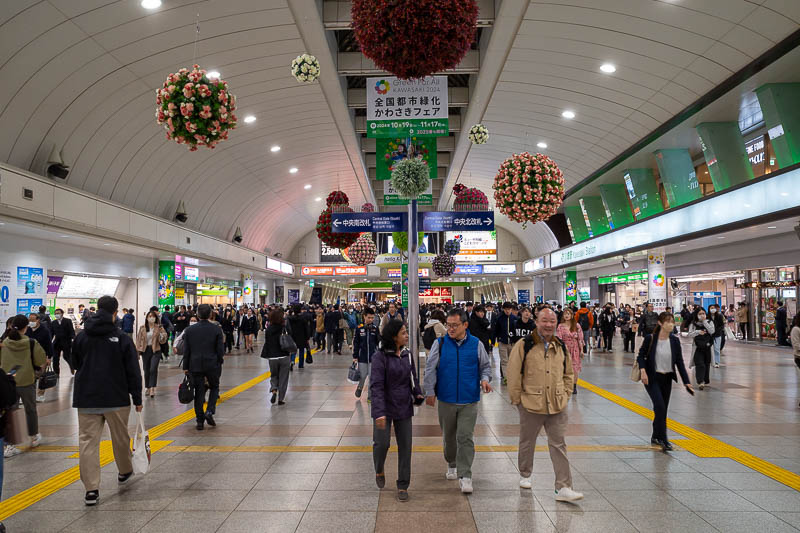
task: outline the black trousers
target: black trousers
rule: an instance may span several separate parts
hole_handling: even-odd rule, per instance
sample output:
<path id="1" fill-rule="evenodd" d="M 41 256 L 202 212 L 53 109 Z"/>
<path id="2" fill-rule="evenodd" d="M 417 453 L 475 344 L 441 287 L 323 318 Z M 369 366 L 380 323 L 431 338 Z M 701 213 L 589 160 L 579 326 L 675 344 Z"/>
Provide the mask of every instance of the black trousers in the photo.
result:
<path id="1" fill-rule="evenodd" d="M 786 325 L 776 325 L 776 329 L 777 341 L 778 345 L 785 346 L 792 346 L 787 340 L 786 329 Z"/>
<path id="2" fill-rule="evenodd" d="M 703 348 L 698 347 L 695 351 L 694 358 L 696 380 L 698 384 L 710 384 L 710 371 L 712 356 L 711 351 L 711 347 Z"/>
<path id="3" fill-rule="evenodd" d="M 205 414 L 203 407 L 205 401 L 206 383 L 206 379 L 208 382 L 209 398 L 208 399 L 206 412 L 215 414 L 217 401 L 219 396 L 219 384 L 221 369 L 215 371 L 201 372 L 191 372 L 192 379 L 195 390 L 194 405 L 195 413 L 197 421 L 201 422 L 205 420 Z"/>
<path id="4" fill-rule="evenodd" d="M 603 330 L 604 348 L 610 351 L 612 348 L 614 334 L 614 330 Z"/>
<path id="5" fill-rule="evenodd" d="M 739 324 L 739 328 L 742 335 L 742 339 L 746 341 L 748 338 L 749 322 L 740 322 Z"/>
<path id="6" fill-rule="evenodd" d="M 161 359 L 161 352 L 153 352 L 151 347 L 148 346 L 142 356 L 145 388 L 149 388 L 157 386 L 159 364 Z"/>
<path id="7" fill-rule="evenodd" d="M 663 374 L 655 372 L 652 377 L 649 384 L 645 386 L 646 390 L 652 401 L 654 414 L 652 439 L 667 440 L 667 429 L 666 425 L 667 413 L 672 387 L 672 378 L 670 374 Z"/>
<path id="8" fill-rule="evenodd" d="M 233 344 L 233 333 L 232 331 L 228 331 L 226 332 L 225 333 L 225 349 L 228 353 L 232 350 Z"/>
<path id="9" fill-rule="evenodd" d="M 624 347 L 624 351 L 629 351 L 629 349 L 632 353 L 635 349 L 635 332 L 631 330 L 629 331 L 624 331 L 622 332 Z"/>
<path id="10" fill-rule="evenodd" d="M 396 482 L 397 489 L 407 490 L 410 484 L 411 470 L 412 438 L 412 417 L 396 420 L 386 417 L 386 428 L 382 430 L 373 425 L 373 457 L 376 475 L 384 472 L 384 466 L 391 439 L 391 429 L 393 424 L 398 448 L 398 478 Z"/>
<path id="11" fill-rule="evenodd" d="M 52 362 L 54 371 L 58 376 L 60 373 L 60 359 L 62 356 L 64 360 L 72 369 L 70 360 L 71 354 L 71 348 L 72 344 L 71 341 L 65 341 L 57 340 L 53 346 L 53 358 Z"/>

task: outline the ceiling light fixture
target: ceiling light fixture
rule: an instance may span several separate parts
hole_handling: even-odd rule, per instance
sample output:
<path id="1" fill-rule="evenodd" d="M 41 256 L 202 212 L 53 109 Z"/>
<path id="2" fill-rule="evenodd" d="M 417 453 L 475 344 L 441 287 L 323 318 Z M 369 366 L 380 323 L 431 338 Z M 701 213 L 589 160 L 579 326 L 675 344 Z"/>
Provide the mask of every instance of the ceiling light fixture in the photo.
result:
<path id="1" fill-rule="evenodd" d="M 206 73 L 206 76 L 210 79 L 219 79 L 221 76 L 219 72 L 214 70 Z"/>
<path id="2" fill-rule="evenodd" d="M 778 227 L 776 226 L 769 226 L 766 228 L 771 229 L 775 229 Z"/>
<path id="3" fill-rule="evenodd" d="M 290 173 L 293 174 L 297 173 L 298 172 L 298 168 L 296 167 L 291 167 L 289 170 Z"/>
<path id="4" fill-rule="evenodd" d="M 311 189 L 312 185 L 310 184 L 306 184 L 304 187 L 305 190 L 307 190 Z"/>
<path id="5" fill-rule="evenodd" d="M 142 0 L 140 4 L 143 8 L 148 9 L 155 9 L 161 6 L 161 0 Z"/>
<path id="6" fill-rule="evenodd" d="M 616 70 L 616 66 L 610 63 L 604 63 L 604 64 L 600 66 L 600 70 L 605 73 L 609 73 L 608 74 L 616 72 L 617 68 Z"/>
<path id="7" fill-rule="evenodd" d="M 249 115 L 244 118 L 244 122 L 247 123 L 252 123 L 256 121 L 256 117 L 252 115 Z"/>
<path id="8" fill-rule="evenodd" d="M 545 149 L 548 147 L 547 143 L 543 142 L 539 142 L 538 144 L 537 142 L 537 147 L 541 149 Z"/>
<path id="9" fill-rule="evenodd" d="M 716 238 L 721 239 L 725 239 L 725 237 L 723 236 L 719 236 Z"/>
<path id="10" fill-rule="evenodd" d="M 322 200 L 322 198 L 320 197 L 318 197 L 314 199 L 316 200 L 314 201 L 318 202 Z"/>
<path id="11" fill-rule="evenodd" d="M 575 114 L 573 111 L 569 110 L 566 110 L 561 113 L 562 117 L 568 119 L 574 119 L 576 115 Z"/>
<path id="12" fill-rule="evenodd" d="M 280 151 L 281 149 L 281 147 L 277 145 L 273 145 L 270 149 L 271 152 L 275 153 Z"/>

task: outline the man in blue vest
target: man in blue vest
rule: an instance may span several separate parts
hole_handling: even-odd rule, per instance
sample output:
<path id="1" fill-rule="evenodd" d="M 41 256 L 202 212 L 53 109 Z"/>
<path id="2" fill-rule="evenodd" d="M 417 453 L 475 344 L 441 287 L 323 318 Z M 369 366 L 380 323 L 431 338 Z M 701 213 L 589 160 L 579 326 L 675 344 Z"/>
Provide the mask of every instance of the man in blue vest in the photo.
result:
<path id="1" fill-rule="evenodd" d="M 448 464 L 446 478 L 450 480 L 460 479 L 461 493 L 473 493 L 471 467 L 475 454 L 473 437 L 481 391 L 488 393 L 492 391 L 491 382 L 491 362 L 483 344 L 468 332 L 468 317 L 462 309 L 454 308 L 447 314 L 446 325 L 448 334 L 438 339 L 433 345 L 427 359 L 424 382 L 427 406 L 434 406 L 437 396 L 439 400 L 438 411 L 439 422 L 443 433 L 444 457 Z"/>

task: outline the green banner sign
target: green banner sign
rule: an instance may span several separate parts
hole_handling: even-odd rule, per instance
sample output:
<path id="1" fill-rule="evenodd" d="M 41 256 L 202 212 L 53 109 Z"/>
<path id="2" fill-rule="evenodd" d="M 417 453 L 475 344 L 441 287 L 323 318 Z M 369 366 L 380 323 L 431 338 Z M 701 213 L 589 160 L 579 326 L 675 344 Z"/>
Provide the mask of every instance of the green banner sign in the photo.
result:
<path id="1" fill-rule="evenodd" d="M 703 123 L 695 126 L 699 136 L 710 176 L 716 193 L 728 188 L 745 182 L 754 178 L 752 166 L 749 160 L 738 122 L 716 122 L 712 123 Z"/>
<path id="2" fill-rule="evenodd" d="M 565 273 L 565 282 L 566 302 L 576 302 L 578 297 L 577 278 L 577 272 L 573 270 L 567 270 Z"/>
<path id="3" fill-rule="evenodd" d="M 698 199 L 702 196 L 694 166 L 688 149 L 665 149 L 654 152 L 660 175 L 670 208 L 674 208 Z"/>
<path id="4" fill-rule="evenodd" d="M 625 283 L 632 281 L 640 281 L 648 279 L 647 272 L 643 271 L 644 272 L 638 272 L 627 274 L 620 274 L 611 276 L 603 277 L 598 277 L 598 285 L 608 284 Z"/>
<path id="5" fill-rule="evenodd" d="M 392 185 L 390 180 L 383 181 L 384 191 L 384 205 L 409 205 L 409 199 L 401 195 Z M 426 192 L 418 196 L 418 205 L 423 206 L 429 206 L 433 205 L 432 180 Z"/>
<path id="6" fill-rule="evenodd" d="M 591 196 L 581 198 L 589 223 L 593 236 L 597 236 L 610 231 L 611 228 L 602 199 L 598 196 Z"/>
<path id="7" fill-rule="evenodd" d="M 624 184 L 604 184 L 599 187 L 602 199 L 611 216 L 611 221 L 614 227 L 618 228 L 633 223 L 634 219 L 631 209 L 626 189 Z"/>
<path id="8" fill-rule="evenodd" d="M 175 305 L 175 261 L 159 261 L 158 288 L 158 306 L 163 311 L 165 306 L 169 305 L 171 307 Z"/>
<path id="9" fill-rule="evenodd" d="M 367 134 L 368 138 L 393 137 L 436 137 L 449 135 L 448 76 L 430 76 L 418 79 L 404 80 L 389 76 L 368 78 L 366 82 L 367 110 Z"/>
<path id="10" fill-rule="evenodd" d="M 639 169 L 630 169 L 623 171 L 623 176 L 633 210 L 634 215 L 638 221 L 661 212 L 663 212 L 663 206 L 652 168 L 641 168 Z"/>
<path id="11" fill-rule="evenodd" d="M 800 162 L 800 113 L 796 104 L 800 98 L 800 83 L 774 83 L 759 87 L 756 92 L 774 152 L 780 169 Z"/>
<path id="12" fill-rule="evenodd" d="M 417 157 L 423 159 L 428 165 L 431 180 L 436 179 L 437 175 L 437 138 L 421 138 L 415 137 L 381 138 L 376 139 L 376 179 L 381 181 L 390 179 L 394 164 L 408 157 Z"/>
<path id="13" fill-rule="evenodd" d="M 403 263 L 401 267 L 401 283 L 402 287 L 401 291 L 402 297 L 402 308 L 408 308 L 409 304 L 409 290 L 408 286 L 409 282 L 408 269 L 408 263 Z"/>
<path id="14" fill-rule="evenodd" d="M 377 120 L 367 121 L 367 133 L 369 138 L 408 136 L 413 135 L 419 137 L 444 137 L 449 135 L 449 119 L 432 119 L 422 120 L 408 119 L 406 120 Z"/>
<path id="15" fill-rule="evenodd" d="M 572 205 L 573 206 L 565 206 L 565 213 L 569 222 L 575 242 L 580 242 L 590 238 L 589 230 L 586 223 L 581 207 Z"/>

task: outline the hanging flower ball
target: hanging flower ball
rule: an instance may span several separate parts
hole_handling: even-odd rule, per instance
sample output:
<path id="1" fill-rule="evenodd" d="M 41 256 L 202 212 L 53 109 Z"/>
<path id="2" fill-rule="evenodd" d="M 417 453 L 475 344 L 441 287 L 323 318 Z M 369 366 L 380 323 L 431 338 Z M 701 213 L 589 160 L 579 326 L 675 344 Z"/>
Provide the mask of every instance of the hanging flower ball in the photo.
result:
<path id="1" fill-rule="evenodd" d="M 188 146 L 190 151 L 196 151 L 200 145 L 213 149 L 217 143 L 228 138 L 228 132 L 236 127 L 237 118 L 234 112 L 236 108 L 236 99 L 229 91 L 227 82 L 216 78 L 208 78 L 204 69 L 200 69 L 198 65 L 193 65 L 192 71 L 182 67 L 177 73 L 169 74 L 162 87 L 156 90 L 156 99 L 157 107 L 155 115 L 158 123 L 167 130 L 166 138 Z"/>
<path id="2" fill-rule="evenodd" d="M 351 7 L 352 24 L 355 38 L 363 54 L 374 61 L 377 67 L 393 74 L 402 79 L 419 78 L 456 67 L 467 53 L 475 39 L 478 13 L 476 0 L 417 0 L 402 2 L 395 0 L 353 0 Z"/>
<path id="3" fill-rule="evenodd" d="M 436 275 L 440 277 L 449 277 L 454 273 L 456 266 L 455 260 L 452 255 L 444 254 L 440 254 L 435 257 L 432 264 L 433 270 Z"/>
<path id="4" fill-rule="evenodd" d="M 453 187 L 456 197 L 454 204 L 454 210 L 459 211 L 484 211 L 488 210 L 488 200 L 485 194 L 477 188 L 468 188 L 462 184 L 458 184 Z"/>
<path id="5" fill-rule="evenodd" d="M 426 162 L 420 158 L 406 158 L 394 164 L 391 176 L 391 184 L 403 197 L 413 199 L 425 192 L 430 184 L 430 171 Z"/>
<path id="6" fill-rule="evenodd" d="M 501 165 L 493 183 L 494 197 L 498 210 L 513 221 L 522 223 L 524 228 L 528 222 L 536 222 L 548 219 L 555 214 L 563 202 L 565 192 L 563 173 L 552 159 L 542 154 L 531 155 L 527 152 L 507 158 Z"/>
<path id="7" fill-rule="evenodd" d="M 444 250 L 445 254 L 452 256 L 457 255 L 460 251 L 460 241 L 452 239 L 445 242 L 444 246 Z"/>
<path id="8" fill-rule="evenodd" d="M 333 233 L 331 215 L 332 211 L 330 207 L 321 212 L 316 227 L 316 231 L 319 239 L 325 244 L 333 248 L 344 249 L 353 244 L 359 236 L 359 233 Z M 337 205 L 337 212 L 354 212 L 350 208 L 345 205 Z"/>
<path id="9" fill-rule="evenodd" d="M 347 206 L 349 203 L 349 199 L 347 195 L 342 191 L 336 190 L 329 194 L 326 200 L 326 204 L 329 208 L 335 205 L 342 205 Z"/>
<path id="10" fill-rule="evenodd" d="M 399 249 L 403 253 L 407 252 L 408 246 L 408 232 L 393 232 L 392 235 L 393 245 Z M 418 232 L 418 244 L 423 242 L 424 236 L 424 232 Z"/>
<path id="11" fill-rule="evenodd" d="M 368 202 L 363 204 L 361 208 L 361 212 L 367 213 L 368 212 L 375 212 L 375 207 L 372 203 Z"/>
<path id="12" fill-rule="evenodd" d="M 291 70 L 292 74 L 298 82 L 305 83 L 311 83 L 317 80 L 320 74 L 320 65 L 315 56 L 303 53 L 302 55 L 298 56 L 292 61 Z"/>
<path id="13" fill-rule="evenodd" d="M 468 134 L 470 142 L 477 145 L 486 144 L 489 138 L 489 131 L 484 125 L 480 124 L 476 124 L 470 129 Z"/>
<path id="14" fill-rule="evenodd" d="M 365 266 L 374 262 L 377 256 L 377 249 L 375 244 L 368 233 L 361 235 L 349 249 L 349 260 L 353 263 L 359 266 Z"/>

